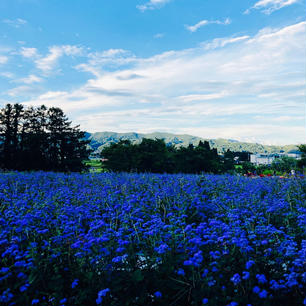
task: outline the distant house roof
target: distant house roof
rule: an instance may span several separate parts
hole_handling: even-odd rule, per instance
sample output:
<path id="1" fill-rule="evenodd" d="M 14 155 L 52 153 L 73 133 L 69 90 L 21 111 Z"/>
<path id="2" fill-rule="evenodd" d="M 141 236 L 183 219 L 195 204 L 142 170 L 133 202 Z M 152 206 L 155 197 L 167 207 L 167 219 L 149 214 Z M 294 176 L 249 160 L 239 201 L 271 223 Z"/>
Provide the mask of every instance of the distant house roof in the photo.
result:
<path id="1" fill-rule="evenodd" d="M 277 153 L 273 153 L 269 154 L 265 153 L 255 153 L 257 154 L 252 154 L 250 155 L 255 155 L 257 157 L 266 158 L 275 157 L 279 157 L 279 154 Z"/>
<path id="2" fill-rule="evenodd" d="M 291 150 L 287 153 L 290 154 L 298 154 L 298 155 L 302 154 L 302 152 L 297 150 Z"/>

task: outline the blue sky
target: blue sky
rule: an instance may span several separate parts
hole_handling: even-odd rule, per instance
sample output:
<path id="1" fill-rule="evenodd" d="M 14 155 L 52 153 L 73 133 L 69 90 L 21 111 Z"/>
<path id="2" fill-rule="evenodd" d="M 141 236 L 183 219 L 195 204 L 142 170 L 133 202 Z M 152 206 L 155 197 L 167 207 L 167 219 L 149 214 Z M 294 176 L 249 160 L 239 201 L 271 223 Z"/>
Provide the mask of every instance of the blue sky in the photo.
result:
<path id="1" fill-rule="evenodd" d="M 26 105 L 44 105 L 61 107 L 73 121 L 87 131 L 146 132 L 159 131 L 200 136 L 206 138 L 227 138 L 269 144 L 302 143 L 306 141 L 306 35 L 305 0 L 234 0 L 228 1 L 200 0 L 29 0 L 0 0 L 0 104 L 20 102 Z"/>

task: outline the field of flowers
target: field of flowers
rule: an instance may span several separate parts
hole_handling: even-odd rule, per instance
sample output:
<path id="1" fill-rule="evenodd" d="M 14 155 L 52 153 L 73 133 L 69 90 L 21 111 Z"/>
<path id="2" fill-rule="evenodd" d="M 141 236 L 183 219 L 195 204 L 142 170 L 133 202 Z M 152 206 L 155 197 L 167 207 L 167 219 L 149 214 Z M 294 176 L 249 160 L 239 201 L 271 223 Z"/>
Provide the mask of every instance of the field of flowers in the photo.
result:
<path id="1" fill-rule="evenodd" d="M 30 174 L 14 173 L 0 174 L 0 305 L 84 306 L 99 305 L 134 306 L 157 305 L 209 305 L 213 306 L 258 305 L 306 305 L 306 180 L 296 179 L 259 178 L 255 179 L 233 176 L 202 175 L 100 174 L 60 174 L 39 172 Z"/>

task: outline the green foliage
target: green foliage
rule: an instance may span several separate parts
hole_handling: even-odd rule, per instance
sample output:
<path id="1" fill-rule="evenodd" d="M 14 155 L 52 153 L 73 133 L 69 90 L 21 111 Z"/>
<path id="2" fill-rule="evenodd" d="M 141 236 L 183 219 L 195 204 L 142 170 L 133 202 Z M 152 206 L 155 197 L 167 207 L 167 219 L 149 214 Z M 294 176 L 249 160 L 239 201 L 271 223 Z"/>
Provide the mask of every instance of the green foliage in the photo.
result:
<path id="1" fill-rule="evenodd" d="M 85 132 L 81 131 L 78 126 L 72 127 L 71 123 L 61 109 L 53 107 L 49 109 L 43 105 L 36 108 L 31 107 L 27 108 L 20 104 L 8 104 L 2 109 L 0 109 L 0 166 L 2 169 L 17 170 L 38 170 L 61 171 L 82 171 L 86 167 L 83 162 L 84 159 L 88 159 L 91 150 L 87 148 L 90 141 L 85 139 Z"/>
<path id="2" fill-rule="evenodd" d="M 107 159 L 106 163 L 105 161 L 105 167 L 110 170 L 118 172 L 122 172 L 123 171 L 128 172 L 132 171 L 133 167 L 135 167 L 136 150 L 135 146 L 132 145 L 130 141 L 126 140 L 123 140 L 118 143 L 115 143 L 108 147 L 103 150 L 102 155 L 103 158 Z"/>
<path id="3" fill-rule="evenodd" d="M 196 173 L 207 172 L 218 173 L 233 169 L 233 159 L 226 157 L 222 160 L 218 155 L 216 149 L 210 149 L 210 144 L 206 141 L 200 141 L 198 146 L 189 145 L 187 148 L 181 147 L 177 149 L 173 146 L 167 146 L 164 140 L 160 139 L 155 140 L 143 138 L 140 144 L 133 144 L 128 140 L 122 140 L 107 147 L 102 150 L 101 155 L 106 160 L 104 164 L 105 168 L 111 171 L 120 172 L 128 172 L 135 171 L 139 172 L 164 173 Z"/>
<path id="4" fill-rule="evenodd" d="M 108 171 L 103 167 L 101 159 L 89 159 L 91 160 L 87 160 L 83 161 L 84 165 L 85 165 L 86 169 L 87 170 L 92 173 L 103 173 Z"/>
<path id="5" fill-rule="evenodd" d="M 278 159 L 276 159 L 272 162 L 271 169 L 276 171 L 283 172 L 289 172 L 297 167 L 297 160 L 291 157 L 290 157 L 285 156 Z"/>
<path id="6" fill-rule="evenodd" d="M 242 174 L 253 173 L 256 171 L 256 167 L 251 163 L 247 161 L 242 163 L 240 164 L 242 165 L 240 165 L 235 166 L 236 173 L 237 172 Z"/>
<path id="7" fill-rule="evenodd" d="M 235 154 L 228 149 L 224 154 L 224 159 L 223 157 L 224 163 L 224 169 L 225 171 L 234 170 L 234 162 Z"/>

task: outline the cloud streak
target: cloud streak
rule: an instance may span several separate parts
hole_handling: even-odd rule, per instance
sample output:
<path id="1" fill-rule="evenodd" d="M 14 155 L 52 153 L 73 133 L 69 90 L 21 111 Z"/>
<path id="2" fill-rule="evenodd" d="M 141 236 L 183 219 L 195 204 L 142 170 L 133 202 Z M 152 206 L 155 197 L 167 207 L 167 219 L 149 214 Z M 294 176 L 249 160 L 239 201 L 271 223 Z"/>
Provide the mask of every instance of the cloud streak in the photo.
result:
<path id="1" fill-rule="evenodd" d="M 245 11 L 244 14 L 248 14 L 252 11 L 250 10 L 259 10 L 265 14 L 269 15 L 275 11 L 276 11 L 284 7 L 286 7 L 299 2 L 299 0 L 261 0 L 257 2 L 253 5 L 253 6 Z"/>
<path id="2" fill-rule="evenodd" d="M 142 12 L 143 12 L 147 10 L 151 10 L 158 9 L 165 5 L 167 3 L 171 1 L 172 0 L 151 0 L 146 3 L 141 5 L 137 5 L 136 7 Z"/>
<path id="3" fill-rule="evenodd" d="M 200 28 L 206 26 L 210 24 L 227 25 L 229 25 L 231 22 L 232 21 L 228 18 L 227 17 L 224 21 L 216 20 L 208 21 L 210 20 L 202 20 L 196 24 L 191 26 L 187 25 L 185 26 L 187 30 L 191 32 L 195 32 Z"/>
<path id="4" fill-rule="evenodd" d="M 15 19 L 4 19 L 2 22 L 12 27 L 17 28 L 21 28 L 19 27 L 23 26 L 27 24 L 27 21 L 23 19 L 19 18 Z"/>
<path id="5" fill-rule="evenodd" d="M 7 63 L 8 59 L 8 57 L 6 56 L 0 55 L 0 64 L 4 64 Z"/>
<path id="6" fill-rule="evenodd" d="M 28 84 L 39 83 L 43 81 L 43 79 L 35 75 L 31 74 L 30 75 L 24 78 L 19 79 L 14 82 Z"/>

